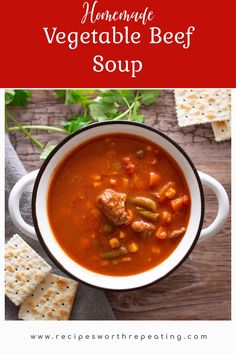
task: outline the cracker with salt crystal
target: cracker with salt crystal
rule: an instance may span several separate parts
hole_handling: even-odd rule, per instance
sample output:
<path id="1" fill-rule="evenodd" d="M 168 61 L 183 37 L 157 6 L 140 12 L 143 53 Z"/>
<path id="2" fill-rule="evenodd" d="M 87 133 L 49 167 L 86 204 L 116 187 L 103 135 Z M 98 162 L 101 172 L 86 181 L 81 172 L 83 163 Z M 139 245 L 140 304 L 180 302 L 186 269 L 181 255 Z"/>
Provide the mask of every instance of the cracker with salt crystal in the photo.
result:
<path id="1" fill-rule="evenodd" d="M 231 138 L 231 122 L 230 120 L 226 120 L 228 121 L 216 122 L 212 123 L 212 126 L 215 138 L 216 141 L 219 142 L 223 141 L 228 140 Z"/>
<path id="2" fill-rule="evenodd" d="M 228 120 L 230 118 L 231 100 L 231 91 L 226 89 L 193 89 L 189 90 L 185 89 L 177 89 L 174 91 L 176 106 L 176 110 L 179 127 L 183 127 L 198 124 L 209 123 Z"/>
<path id="3" fill-rule="evenodd" d="M 18 315 L 19 319 L 26 320 L 69 320 L 71 312 L 75 295 L 77 290 L 78 284 L 76 281 L 60 276 L 53 274 L 49 274 L 44 280 L 26 300 L 22 304 Z"/>
<path id="4" fill-rule="evenodd" d="M 8 241 L 5 247 L 5 294 L 16 306 L 20 305 L 23 301 L 25 299 L 32 293 L 39 283 L 41 283 L 51 270 L 51 266 L 42 259 L 20 236 L 16 234 Z"/>

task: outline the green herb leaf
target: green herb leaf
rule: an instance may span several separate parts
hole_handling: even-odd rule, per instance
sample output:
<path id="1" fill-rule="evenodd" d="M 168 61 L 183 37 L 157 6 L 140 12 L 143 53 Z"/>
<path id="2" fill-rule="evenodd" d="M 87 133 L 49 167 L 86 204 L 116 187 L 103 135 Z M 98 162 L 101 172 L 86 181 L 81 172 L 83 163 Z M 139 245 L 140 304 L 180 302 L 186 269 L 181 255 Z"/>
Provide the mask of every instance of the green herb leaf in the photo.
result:
<path id="1" fill-rule="evenodd" d="M 140 112 L 141 103 L 139 102 L 137 98 L 135 98 L 133 110 L 133 115 L 138 115 Z"/>
<path id="2" fill-rule="evenodd" d="M 41 153 L 40 155 L 40 159 L 46 159 L 51 152 L 55 147 L 57 145 L 50 145 L 46 147 L 45 147 Z"/>
<path id="3" fill-rule="evenodd" d="M 101 121 L 113 119 L 117 114 L 117 108 L 114 104 L 110 103 L 107 102 L 107 103 L 101 101 L 99 102 L 98 100 L 98 103 L 90 104 L 89 107 L 90 114 L 94 121 Z"/>
<path id="4" fill-rule="evenodd" d="M 101 102 L 106 103 L 119 105 L 123 105 L 125 104 L 125 100 L 123 99 L 126 99 L 130 105 L 132 103 L 135 97 L 135 91 L 133 90 L 100 90 L 99 99 Z"/>
<path id="5" fill-rule="evenodd" d="M 144 117 L 140 112 L 141 103 L 139 101 L 137 97 L 136 97 L 134 101 L 133 110 L 131 117 L 130 115 L 130 120 L 142 123 L 144 122 Z"/>
<path id="6" fill-rule="evenodd" d="M 142 115 L 135 115 L 137 116 L 133 116 L 132 115 L 131 120 L 141 123 L 144 123 L 144 116 Z"/>
<path id="7" fill-rule="evenodd" d="M 32 96 L 32 92 L 28 90 L 14 90 L 14 94 L 13 95 L 13 90 L 9 90 L 5 95 L 5 100 L 6 104 L 10 104 L 16 106 L 26 106 L 28 105 L 28 101 Z"/>
<path id="8" fill-rule="evenodd" d="M 5 104 L 7 105 L 9 104 L 13 101 L 15 93 L 15 90 L 5 90 Z"/>
<path id="9" fill-rule="evenodd" d="M 101 121 L 109 119 L 107 118 L 109 117 L 105 114 L 105 110 L 103 104 L 96 103 L 94 104 L 89 105 L 89 110 L 92 118 L 96 121 Z"/>
<path id="10" fill-rule="evenodd" d="M 64 98 L 65 100 L 66 94 L 66 90 L 54 90 L 53 94 L 55 98 L 59 99 Z"/>
<path id="11" fill-rule="evenodd" d="M 63 125 L 64 129 L 70 133 L 71 133 L 88 125 L 93 122 L 92 121 L 90 118 L 91 117 L 84 116 L 74 115 L 76 116 L 72 116 L 68 121 L 60 123 Z"/>
<path id="12" fill-rule="evenodd" d="M 124 103 L 124 98 L 129 104 L 133 104 L 131 103 L 133 102 L 135 98 L 136 92 L 135 90 L 117 90 L 117 91 L 120 95 L 123 101 L 123 105 Z"/>
<path id="13" fill-rule="evenodd" d="M 141 113 L 142 105 L 149 105 L 155 102 L 160 94 L 160 90 L 77 90 L 54 90 L 53 94 L 55 98 L 64 99 L 65 105 L 78 104 L 78 114 L 71 117 L 66 121 L 61 123 L 64 129 L 42 125 L 42 130 L 51 130 L 66 134 L 71 133 L 88 125 L 95 121 L 114 120 L 129 120 L 144 123 L 144 117 Z M 27 129 L 27 127 L 22 126 L 6 108 L 6 125 L 6 130 L 15 130 L 14 127 L 19 130 L 27 136 L 39 147 L 44 150 L 43 151 L 40 156 L 41 159 L 45 159 L 55 146 L 51 145 L 45 148 L 43 144 L 36 139 Z M 31 91 L 27 90 L 5 90 L 5 101 L 6 105 L 11 104 L 15 106 L 26 106 L 32 95 Z M 9 127 L 8 121 L 9 119 L 14 126 Z"/>
<path id="14" fill-rule="evenodd" d="M 65 105 L 74 104 L 79 104 L 83 106 L 87 106 L 92 103 L 93 103 L 92 98 L 92 97 L 95 92 L 95 90 L 66 90 L 65 103 Z"/>
<path id="15" fill-rule="evenodd" d="M 101 90 L 97 99 L 97 101 L 107 104 L 112 104 L 113 106 L 116 102 L 118 103 L 120 103 L 124 104 L 123 100 L 118 91 L 119 90 Z"/>
<path id="16" fill-rule="evenodd" d="M 141 98 L 141 104 L 148 105 L 155 103 L 157 99 L 160 95 L 160 90 L 140 90 Z"/>

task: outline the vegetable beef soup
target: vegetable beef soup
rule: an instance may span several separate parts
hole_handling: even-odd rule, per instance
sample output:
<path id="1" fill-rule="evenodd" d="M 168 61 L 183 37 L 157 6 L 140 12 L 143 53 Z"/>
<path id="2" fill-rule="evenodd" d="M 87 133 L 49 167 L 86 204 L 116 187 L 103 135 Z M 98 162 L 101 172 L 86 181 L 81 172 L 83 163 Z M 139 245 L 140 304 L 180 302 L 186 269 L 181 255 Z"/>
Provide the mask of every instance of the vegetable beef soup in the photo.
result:
<path id="1" fill-rule="evenodd" d="M 189 190 L 182 171 L 170 155 L 158 146 L 144 139 L 130 135 L 119 134 L 104 136 L 91 140 L 75 149 L 66 157 L 55 171 L 49 186 L 48 199 L 48 212 L 51 228 L 56 239 L 66 254 L 80 265 L 97 273 L 116 276 L 124 276 L 140 273 L 156 266 L 166 259 L 174 250 L 180 242 L 186 231 L 189 219 L 191 203 Z"/>

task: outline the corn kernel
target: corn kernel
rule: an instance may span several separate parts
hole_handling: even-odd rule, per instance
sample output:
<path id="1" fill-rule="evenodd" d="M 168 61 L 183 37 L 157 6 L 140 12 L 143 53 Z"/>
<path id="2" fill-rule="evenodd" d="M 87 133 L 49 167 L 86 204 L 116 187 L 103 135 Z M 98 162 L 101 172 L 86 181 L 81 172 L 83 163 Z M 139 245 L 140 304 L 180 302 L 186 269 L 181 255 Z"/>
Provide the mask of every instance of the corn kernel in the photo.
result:
<path id="1" fill-rule="evenodd" d="M 111 247 L 113 248 L 117 248 L 121 245 L 120 244 L 119 240 L 115 237 L 109 240 L 109 242 Z"/>
<path id="2" fill-rule="evenodd" d="M 165 194 L 167 198 L 171 199 L 172 198 L 175 196 L 176 192 L 176 190 L 175 189 L 171 187 L 171 188 L 168 189 Z"/>
<path id="3" fill-rule="evenodd" d="M 119 236 L 120 240 L 121 239 L 125 238 L 125 233 L 122 231 L 120 231 Z"/>
<path id="4" fill-rule="evenodd" d="M 128 250 L 133 253 L 137 251 L 138 251 L 138 245 L 137 244 L 133 242 L 134 243 L 129 244 L 128 246 Z"/>

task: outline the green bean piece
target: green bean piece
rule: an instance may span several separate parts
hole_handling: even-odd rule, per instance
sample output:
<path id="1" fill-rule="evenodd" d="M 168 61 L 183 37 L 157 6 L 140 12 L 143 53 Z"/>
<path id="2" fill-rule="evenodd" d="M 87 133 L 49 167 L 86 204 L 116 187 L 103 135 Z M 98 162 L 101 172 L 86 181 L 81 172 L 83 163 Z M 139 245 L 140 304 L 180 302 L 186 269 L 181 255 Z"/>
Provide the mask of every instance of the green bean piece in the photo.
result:
<path id="1" fill-rule="evenodd" d="M 136 158 L 141 159 L 144 157 L 144 150 L 139 150 L 135 152 L 135 154 Z"/>
<path id="2" fill-rule="evenodd" d="M 145 218 L 149 220 L 154 221 L 154 222 L 157 221 L 157 220 L 159 216 L 159 215 L 160 214 L 156 213 L 146 210 L 138 210 L 139 215 L 140 215 Z"/>
<path id="3" fill-rule="evenodd" d="M 114 162 L 113 164 L 113 168 L 117 171 L 121 170 L 122 166 L 120 162 Z"/>
<path id="4" fill-rule="evenodd" d="M 122 245 L 119 249 L 115 249 L 110 251 L 103 252 L 101 253 L 101 257 L 105 259 L 114 258 L 124 255 L 128 253 L 127 248 L 123 246 Z"/>
<path id="5" fill-rule="evenodd" d="M 137 197 L 130 197 L 129 200 L 131 202 L 137 206 L 141 207 L 148 210 L 155 212 L 157 207 L 156 202 L 149 198 L 140 196 L 135 196 Z"/>
<path id="6" fill-rule="evenodd" d="M 112 225 L 108 224 L 104 224 L 102 228 L 102 231 L 107 234 L 111 234 L 112 233 L 114 229 Z"/>

